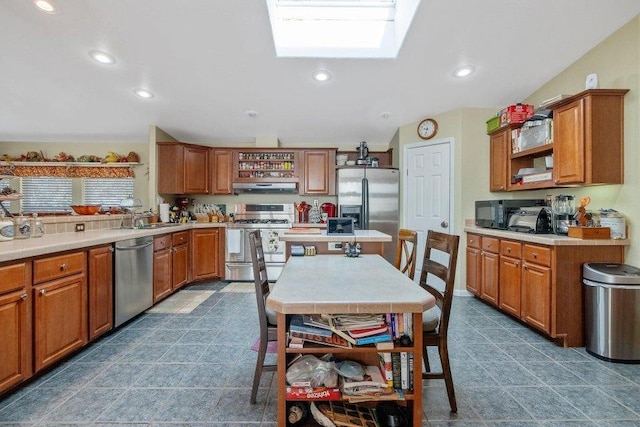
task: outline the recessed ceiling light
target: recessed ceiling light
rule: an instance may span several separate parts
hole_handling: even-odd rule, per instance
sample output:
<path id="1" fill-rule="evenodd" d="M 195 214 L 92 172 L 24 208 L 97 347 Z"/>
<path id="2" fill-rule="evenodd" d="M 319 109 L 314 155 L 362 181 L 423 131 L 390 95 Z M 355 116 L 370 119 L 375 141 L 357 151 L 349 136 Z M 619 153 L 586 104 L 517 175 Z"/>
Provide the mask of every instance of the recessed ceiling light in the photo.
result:
<path id="1" fill-rule="evenodd" d="M 331 75 L 328 70 L 320 69 L 313 72 L 312 76 L 315 81 L 323 83 L 328 81 L 331 79 Z"/>
<path id="2" fill-rule="evenodd" d="M 251 118 L 255 118 L 260 114 L 257 111 L 253 110 L 247 110 L 245 113 L 245 115 Z"/>
<path id="3" fill-rule="evenodd" d="M 139 88 L 137 89 L 135 89 L 134 92 L 138 97 L 145 99 L 149 99 L 154 97 L 153 93 L 145 89 Z"/>
<path id="4" fill-rule="evenodd" d="M 55 5 L 51 0 L 34 0 L 34 5 L 42 11 L 49 14 L 54 14 L 58 13 L 58 10 Z"/>
<path id="5" fill-rule="evenodd" d="M 96 61 L 102 64 L 109 65 L 113 64 L 116 62 L 113 56 L 101 51 L 94 50 L 89 52 L 89 56 Z"/>
<path id="6" fill-rule="evenodd" d="M 473 73 L 475 69 L 474 67 L 469 65 L 465 65 L 456 69 L 453 73 L 454 76 L 457 77 L 461 78 L 466 77 Z"/>

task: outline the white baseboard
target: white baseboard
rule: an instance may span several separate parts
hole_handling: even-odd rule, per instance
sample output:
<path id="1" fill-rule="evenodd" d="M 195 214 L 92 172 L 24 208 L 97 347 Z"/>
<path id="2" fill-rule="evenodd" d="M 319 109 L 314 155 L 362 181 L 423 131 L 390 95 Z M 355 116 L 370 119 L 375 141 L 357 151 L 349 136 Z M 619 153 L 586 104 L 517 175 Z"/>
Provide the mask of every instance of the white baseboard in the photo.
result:
<path id="1" fill-rule="evenodd" d="M 473 297 L 474 295 L 470 292 L 466 290 L 454 289 L 454 296 L 469 297 Z"/>

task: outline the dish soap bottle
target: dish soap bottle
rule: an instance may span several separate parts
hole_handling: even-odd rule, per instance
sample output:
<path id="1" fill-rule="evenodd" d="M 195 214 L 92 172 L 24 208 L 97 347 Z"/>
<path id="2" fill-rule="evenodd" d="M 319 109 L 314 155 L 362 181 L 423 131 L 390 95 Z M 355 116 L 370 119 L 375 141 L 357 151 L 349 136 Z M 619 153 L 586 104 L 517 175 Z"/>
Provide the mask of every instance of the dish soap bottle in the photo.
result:
<path id="1" fill-rule="evenodd" d="M 319 200 L 315 199 L 312 206 L 309 211 L 309 222 L 312 223 L 320 223 L 321 221 L 322 216 L 321 215 L 321 211 L 319 205 Z"/>
<path id="2" fill-rule="evenodd" d="M 31 237 L 33 238 L 42 237 L 44 234 L 44 226 L 42 220 L 39 218 L 37 213 L 33 213 L 33 216 L 31 222 Z"/>

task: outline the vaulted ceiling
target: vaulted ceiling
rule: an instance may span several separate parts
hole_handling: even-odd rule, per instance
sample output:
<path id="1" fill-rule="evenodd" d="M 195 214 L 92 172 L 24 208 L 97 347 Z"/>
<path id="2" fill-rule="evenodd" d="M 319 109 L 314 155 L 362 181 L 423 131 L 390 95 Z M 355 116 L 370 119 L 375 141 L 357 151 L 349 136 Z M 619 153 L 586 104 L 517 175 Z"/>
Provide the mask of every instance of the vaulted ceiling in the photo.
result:
<path id="1" fill-rule="evenodd" d="M 0 141 L 121 141 L 142 142 L 148 139 L 148 125 L 156 124 L 180 140 L 192 142 L 251 142 L 257 137 L 277 137 L 285 144 L 357 145 L 362 140 L 375 144 L 388 143 L 399 126 L 459 107 L 499 107 L 522 100 L 640 12 L 639 0 L 536 0 L 422 0 L 398 56 L 392 59 L 358 59 L 276 58 L 265 0 L 53 0 L 60 12 L 52 15 L 41 12 L 28 0 L 0 1 Z M 116 64 L 105 66 L 94 62 L 87 53 L 98 48 L 115 56 Z M 313 81 L 310 74 L 319 67 L 329 70 L 333 78 L 323 85 Z M 463 80 L 451 76 L 454 68 L 471 63 L 477 71 Z M 150 90 L 155 96 L 144 101 L 132 92 L 141 87 Z"/>

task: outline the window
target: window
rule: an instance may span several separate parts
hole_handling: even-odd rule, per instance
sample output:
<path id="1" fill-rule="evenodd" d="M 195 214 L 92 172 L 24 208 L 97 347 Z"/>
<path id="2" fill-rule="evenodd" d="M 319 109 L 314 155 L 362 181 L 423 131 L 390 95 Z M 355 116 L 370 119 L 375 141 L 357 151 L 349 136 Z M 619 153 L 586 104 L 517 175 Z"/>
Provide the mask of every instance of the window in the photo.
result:
<path id="1" fill-rule="evenodd" d="M 112 179 L 105 179 L 83 178 L 83 198 L 85 204 L 99 204 L 103 206 L 120 206 L 120 201 L 134 194 L 134 183 L 132 178 Z"/>
<path id="2" fill-rule="evenodd" d="M 23 213 L 46 212 L 68 212 L 72 204 L 72 178 L 39 177 L 21 178 L 21 192 L 23 196 L 21 203 Z"/>

